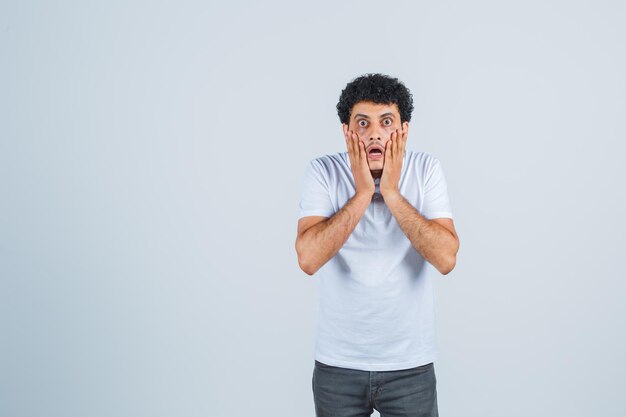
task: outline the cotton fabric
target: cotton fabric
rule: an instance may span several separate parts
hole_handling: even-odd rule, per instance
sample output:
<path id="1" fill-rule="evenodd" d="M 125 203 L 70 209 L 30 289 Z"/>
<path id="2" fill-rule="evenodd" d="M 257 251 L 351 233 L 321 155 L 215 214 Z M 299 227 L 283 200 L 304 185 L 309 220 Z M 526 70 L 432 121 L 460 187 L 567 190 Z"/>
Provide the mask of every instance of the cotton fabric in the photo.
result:
<path id="1" fill-rule="evenodd" d="M 441 274 L 418 253 L 402 230 L 382 198 L 377 178 L 375 192 L 371 202 L 353 232 L 338 253 L 319 269 L 314 276 L 319 280 L 318 293 L 315 359 L 327 365 L 367 371 L 386 371 L 408 369 L 433 362 L 437 359 L 434 298 L 432 280 Z M 302 179 L 299 217 L 312 216 L 331 217 L 351 199 L 356 191 L 348 151 L 322 156 L 309 161 Z M 426 219 L 453 217 L 441 162 L 431 153 L 405 150 L 398 191 Z"/>

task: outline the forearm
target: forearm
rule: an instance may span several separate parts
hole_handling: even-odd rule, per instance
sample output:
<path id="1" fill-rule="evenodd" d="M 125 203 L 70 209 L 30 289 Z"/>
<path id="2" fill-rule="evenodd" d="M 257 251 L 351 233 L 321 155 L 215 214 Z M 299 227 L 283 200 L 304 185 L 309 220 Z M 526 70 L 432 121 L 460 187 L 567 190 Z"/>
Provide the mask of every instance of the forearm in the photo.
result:
<path id="1" fill-rule="evenodd" d="M 371 200 L 371 196 L 364 194 L 355 194 L 340 210 L 327 220 L 316 225 L 307 230 L 300 238 L 298 244 L 298 255 L 301 260 L 302 269 L 308 274 L 312 275 L 334 256 L 341 248 L 354 230 L 367 208 Z"/>
<path id="2" fill-rule="evenodd" d="M 399 192 L 395 192 L 384 195 L 385 202 L 391 212 L 399 224 L 400 227 L 410 241 L 412 245 L 422 256 L 426 260 L 434 266 L 443 274 L 446 274 L 454 267 L 457 249 L 457 243 L 456 239 L 452 233 L 444 227 L 423 217 L 416 208 L 411 205 Z"/>

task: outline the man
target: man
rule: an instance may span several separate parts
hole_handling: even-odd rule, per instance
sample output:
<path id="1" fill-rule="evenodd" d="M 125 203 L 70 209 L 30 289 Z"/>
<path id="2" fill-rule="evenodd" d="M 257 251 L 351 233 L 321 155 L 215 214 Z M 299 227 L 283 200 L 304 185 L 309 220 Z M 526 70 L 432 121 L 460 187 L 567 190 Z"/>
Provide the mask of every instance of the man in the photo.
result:
<path id="1" fill-rule="evenodd" d="M 342 92 L 337 107 L 348 151 L 323 156 L 309 161 L 304 177 L 296 244 L 299 266 L 308 275 L 317 274 L 320 281 L 315 356 L 312 384 L 317 417 L 336 416 L 370 416 L 375 408 L 383 416 L 438 416 L 434 362 L 437 357 L 435 336 L 433 294 L 430 272 L 433 266 L 442 274 L 448 274 L 455 266 L 459 240 L 454 227 L 446 183 L 440 163 L 432 154 L 405 150 L 413 104 L 411 93 L 398 79 L 381 74 L 366 74 L 351 81 Z"/>

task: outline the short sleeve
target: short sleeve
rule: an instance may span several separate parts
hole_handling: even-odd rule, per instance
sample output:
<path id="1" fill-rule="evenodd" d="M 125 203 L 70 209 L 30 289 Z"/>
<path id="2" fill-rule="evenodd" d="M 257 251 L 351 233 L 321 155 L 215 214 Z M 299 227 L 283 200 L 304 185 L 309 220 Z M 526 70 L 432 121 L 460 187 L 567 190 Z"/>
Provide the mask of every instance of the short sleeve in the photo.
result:
<path id="1" fill-rule="evenodd" d="M 301 197 L 299 205 L 299 218 L 307 216 L 322 216 L 330 218 L 335 212 L 330 196 L 327 179 L 323 172 L 323 167 L 317 160 L 311 160 L 307 166 L 301 184 Z"/>
<path id="2" fill-rule="evenodd" d="M 439 218 L 443 217 L 452 218 L 452 211 L 447 190 L 447 185 L 441 165 L 440 161 L 433 156 L 428 170 L 424 187 L 424 196 L 421 214 L 428 219 Z"/>

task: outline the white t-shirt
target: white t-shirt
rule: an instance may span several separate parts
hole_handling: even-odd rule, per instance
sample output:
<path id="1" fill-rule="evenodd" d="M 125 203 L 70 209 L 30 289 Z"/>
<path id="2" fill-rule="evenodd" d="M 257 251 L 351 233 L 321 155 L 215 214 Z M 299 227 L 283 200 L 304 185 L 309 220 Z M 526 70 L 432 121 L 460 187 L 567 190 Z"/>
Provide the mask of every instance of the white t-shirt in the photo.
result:
<path id="1" fill-rule="evenodd" d="M 315 359 L 328 365 L 367 371 L 382 371 L 406 369 L 433 362 L 437 359 L 435 325 L 435 315 L 432 276 L 442 275 L 416 251 L 379 194 L 379 180 L 375 179 L 376 191 L 370 204 L 351 235 L 336 255 L 313 275 L 319 278 Z M 303 177 L 299 217 L 312 216 L 330 217 L 346 204 L 356 191 L 347 151 L 316 158 L 310 161 Z M 452 216 L 446 181 L 439 160 L 429 153 L 406 150 L 398 189 L 407 201 L 428 219 Z"/>

